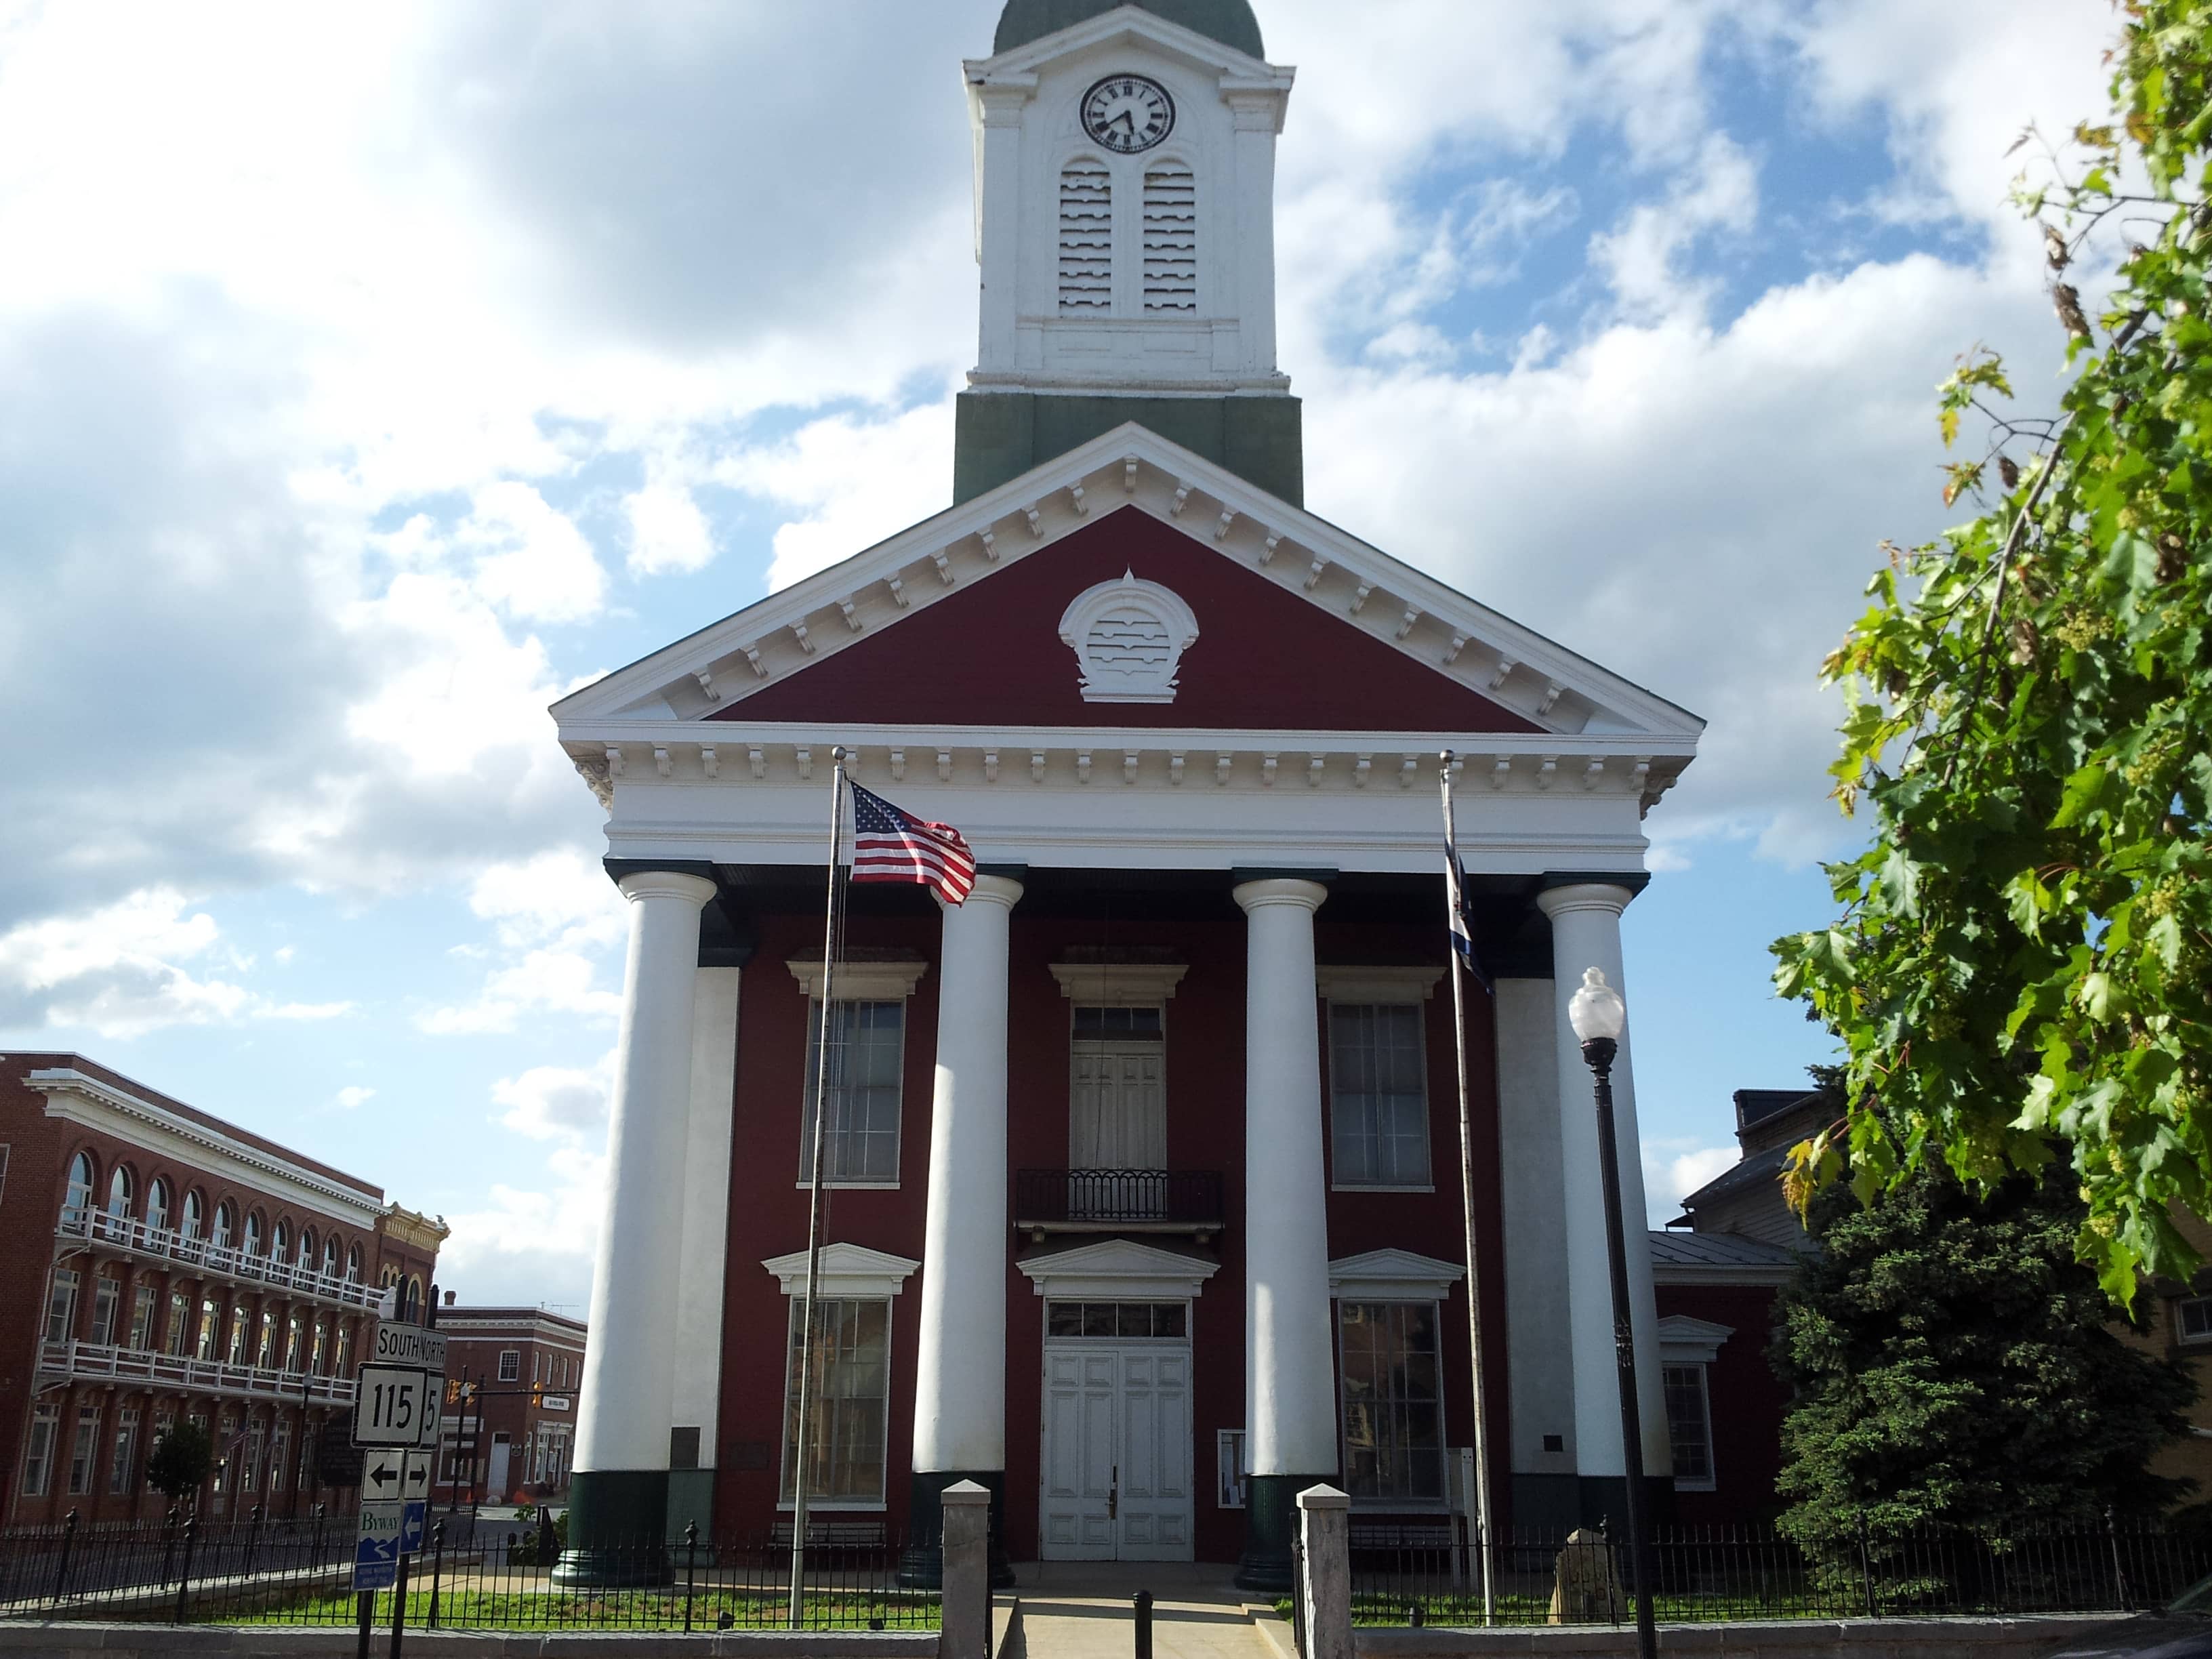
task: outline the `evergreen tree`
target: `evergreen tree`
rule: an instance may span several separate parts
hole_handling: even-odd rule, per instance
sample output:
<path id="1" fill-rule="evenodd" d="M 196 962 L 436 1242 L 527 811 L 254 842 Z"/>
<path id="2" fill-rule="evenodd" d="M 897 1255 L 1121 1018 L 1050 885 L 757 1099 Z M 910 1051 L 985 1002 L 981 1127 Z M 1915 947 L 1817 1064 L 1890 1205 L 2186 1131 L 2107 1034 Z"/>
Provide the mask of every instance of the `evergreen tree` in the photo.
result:
<path id="1" fill-rule="evenodd" d="M 1925 1526 L 1960 1526 L 2000 1534 L 2041 1525 L 2100 1524 L 2107 1505 L 2124 1516 L 2155 1514 L 2182 1497 L 2188 1484 L 2150 1474 L 2149 1458 L 2186 1426 L 2180 1414 L 2196 1391 L 2181 1367 L 2127 1346 L 2109 1327 L 2113 1305 L 2075 1248 L 2086 1209 L 2063 1170 L 2010 1178 L 1978 1198 L 1935 1159 L 1865 1207 L 1840 1184 L 1814 1199 L 1809 1219 L 1821 1253 L 1781 1296 L 1774 1362 L 1796 1397 L 1784 1424 L 1784 1528 L 1812 1547 L 1856 1541 L 1862 1523 L 1875 1539 L 1894 1539 Z"/>

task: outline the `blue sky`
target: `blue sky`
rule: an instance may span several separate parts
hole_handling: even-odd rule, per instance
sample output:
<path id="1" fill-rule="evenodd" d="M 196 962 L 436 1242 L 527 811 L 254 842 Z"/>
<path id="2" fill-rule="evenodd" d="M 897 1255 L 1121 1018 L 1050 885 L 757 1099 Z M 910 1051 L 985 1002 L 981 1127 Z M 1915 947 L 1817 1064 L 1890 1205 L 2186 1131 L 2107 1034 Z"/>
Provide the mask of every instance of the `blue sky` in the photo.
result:
<path id="1" fill-rule="evenodd" d="M 0 1045 L 80 1048 L 154 1085 L 332 1159 L 455 1224 L 445 1276 L 465 1294 L 580 1307 L 586 1297 L 623 917 L 596 865 L 600 811 L 551 742 L 550 700 L 945 504 L 952 395 L 974 349 L 968 134 L 956 62 L 989 43 L 990 0 L 577 3 L 190 9 L 1 0 L 0 294 L 0 688 L 15 750 L 0 784 Z M 2014 134 L 2098 111 L 2104 9 L 2071 1 L 1564 0 L 1539 8 L 1473 0 L 1258 0 L 1272 58 L 1301 66 L 1279 173 L 1282 361 L 1307 404 L 1310 505 L 1383 547 L 1712 720 L 1702 758 L 1650 819 L 1657 878 L 1626 923 L 1641 1100 L 1655 1213 L 1728 1156 L 1731 1089 L 1791 1084 L 1826 1039 L 1767 994 L 1765 941 L 1827 913 L 1817 860 L 1850 842 L 1825 795 L 1835 704 L 1814 680 L 1886 538 L 1921 538 L 1940 527 L 1932 386 L 1977 340 L 2010 349 L 2027 398 L 2058 368 L 2032 242 L 2003 204 Z"/>

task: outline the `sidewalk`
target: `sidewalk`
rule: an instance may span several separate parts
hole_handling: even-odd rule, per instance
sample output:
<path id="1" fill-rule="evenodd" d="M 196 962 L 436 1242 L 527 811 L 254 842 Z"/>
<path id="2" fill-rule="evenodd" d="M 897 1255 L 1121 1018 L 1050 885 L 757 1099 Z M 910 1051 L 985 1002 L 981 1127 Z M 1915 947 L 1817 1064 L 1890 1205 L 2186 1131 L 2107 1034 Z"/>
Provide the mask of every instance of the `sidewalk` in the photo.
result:
<path id="1" fill-rule="evenodd" d="M 1134 1593 L 1147 1589 L 1153 1595 L 1153 1659 L 1280 1659 L 1290 1645 L 1288 1627 L 1274 1619 L 1271 1607 L 1252 1601 L 1230 1583 L 1233 1567 L 1211 1565 L 1048 1563 L 1024 1565 L 1017 1569 L 1024 1650 L 1029 1659 L 1133 1659 L 1135 1633 Z M 1280 1627 L 1278 1646 L 1255 1621 L 1255 1616 Z"/>

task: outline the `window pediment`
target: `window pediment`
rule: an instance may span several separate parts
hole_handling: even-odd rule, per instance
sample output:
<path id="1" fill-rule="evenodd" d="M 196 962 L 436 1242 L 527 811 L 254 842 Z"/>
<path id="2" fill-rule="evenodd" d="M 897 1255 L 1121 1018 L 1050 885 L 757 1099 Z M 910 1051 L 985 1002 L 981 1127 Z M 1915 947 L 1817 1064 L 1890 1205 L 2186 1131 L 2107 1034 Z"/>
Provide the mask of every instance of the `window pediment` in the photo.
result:
<path id="1" fill-rule="evenodd" d="M 911 997 L 929 965 L 925 960 L 917 959 L 837 961 L 831 987 L 838 1001 L 901 1001 Z M 821 957 L 793 957 L 786 965 L 809 1000 L 820 1000 L 825 965 Z"/>

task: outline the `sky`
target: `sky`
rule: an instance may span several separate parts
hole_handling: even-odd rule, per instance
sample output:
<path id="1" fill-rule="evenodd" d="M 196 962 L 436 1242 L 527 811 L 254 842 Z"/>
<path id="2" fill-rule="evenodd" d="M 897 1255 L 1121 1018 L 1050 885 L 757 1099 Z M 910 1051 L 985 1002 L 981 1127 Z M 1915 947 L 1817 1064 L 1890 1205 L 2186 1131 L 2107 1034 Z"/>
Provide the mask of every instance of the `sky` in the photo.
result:
<path id="1" fill-rule="evenodd" d="M 948 504 L 952 401 L 975 352 L 970 146 L 958 59 L 988 52 L 996 0 L 526 0 L 315 6 L 0 0 L 0 700 L 12 750 L 0 779 L 0 1048 L 69 1048 L 357 1173 L 453 1226 L 440 1277 L 464 1297 L 582 1310 L 588 1295 L 625 918 L 600 870 L 602 812 L 553 741 L 553 699 Z M 2005 349 L 2026 402 L 2047 408 L 2061 364 L 2033 239 L 2005 199 L 2025 123 L 2058 132 L 2100 111 L 2111 11 L 2090 0 L 1256 0 L 1272 61 L 1302 66 L 1279 157 L 1281 361 L 1304 402 L 1311 509 L 1711 720 L 1699 760 L 1647 821 L 1656 878 L 1624 923 L 1652 1219 L 1732 1159 L 1731 1090 L 1791 1085 L 1829 1042 L 1769 991 L 1767 941 L 1830 915 L 1820 863 L 1861 834 L 1826 799 L 1838 702 L 1817 680 L 1888 539 L 1925 540 L 1943 526 L 1933 388 L 1969 346 Z"/>

